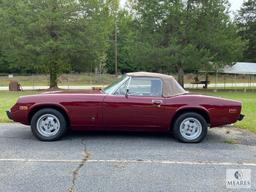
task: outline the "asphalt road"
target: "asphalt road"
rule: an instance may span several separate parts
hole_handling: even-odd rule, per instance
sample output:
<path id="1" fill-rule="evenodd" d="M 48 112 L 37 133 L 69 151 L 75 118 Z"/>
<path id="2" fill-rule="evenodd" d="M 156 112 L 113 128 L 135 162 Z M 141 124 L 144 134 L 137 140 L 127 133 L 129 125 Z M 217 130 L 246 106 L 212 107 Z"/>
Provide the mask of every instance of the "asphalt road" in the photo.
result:
<path id="1" fill-rule="evenodd" d="M 243 130 L 231 128 L 219 128 L 209 130 L 206 140 L 199 144 L 182 144 L 173 139 L 170 135 L 164 134 L 112 133 L 71 133 L 62 140 L 57 142 L 41 142 L 35 139 L 31 133 L 29 128 L 18 124 L 0 124 L 0 191 L 6 192 L 13 191 L 23 192 L 38 191 L 42 192 L 69 191 L 84 191 L 92 192 L 96 191 L 123 192 L 133 192 L 141 191 L 145 192 L 176 191 L 232 191 L 226 188 L 226 169 L 251 169 L 251 189 L 235 189 L 234 191 L 256 191 L 256 135 Z"/>

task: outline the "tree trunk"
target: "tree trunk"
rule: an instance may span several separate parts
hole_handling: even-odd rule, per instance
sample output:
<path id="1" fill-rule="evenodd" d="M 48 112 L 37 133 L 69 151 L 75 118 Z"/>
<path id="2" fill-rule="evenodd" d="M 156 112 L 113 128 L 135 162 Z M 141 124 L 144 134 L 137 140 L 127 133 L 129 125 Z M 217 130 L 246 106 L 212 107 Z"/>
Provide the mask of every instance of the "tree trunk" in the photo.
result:
<path id="1" fill-rule="evenodd" d="M 54 63 L 50 69 L 50 89 L 57 88 L 58 88 L 58 78 L 57 71 L 55 63 Z"/>
<path id="2" fill-rule="evenodd" d="M 182 67 L 180 66 L 178 66 L 178 82 L 183 88 L 184 86 L 184 71 Z"/>

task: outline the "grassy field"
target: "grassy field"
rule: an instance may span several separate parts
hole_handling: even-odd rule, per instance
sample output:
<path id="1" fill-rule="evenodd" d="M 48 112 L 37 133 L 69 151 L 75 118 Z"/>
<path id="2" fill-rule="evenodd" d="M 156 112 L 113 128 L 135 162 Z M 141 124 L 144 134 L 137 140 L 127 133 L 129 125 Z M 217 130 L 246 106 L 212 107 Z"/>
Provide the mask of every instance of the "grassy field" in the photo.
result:
<path id="1" fill-rule="evenodd" d="M 218 96 L 242 101 L 243 105 L 242 113 L 246 115 L 244 120 L 240 122 L 236 123 L 236 127 L 244 128 L 254 132 L 256 132 L 256 93 L 252 93 L 234 92 L 216 92 L 218 93 L 210 92 L 201 92 L 201 93 L 209 95 Z M 5 111 L 9 109 L 16 101 L 19 96 L 23 95 L 34 94 L 38 92 L 27 91 L 23 92 L 11 92 L 3 91 L 1 92 L 0 93 L 0 122 L 9 122 L 8 118 L 6 116 Z"/>
<path id="2" fill-rule="evenodd" d="M 59 78 L 59 85 L 87 85 L 108 84 L 112 82 L 116 79 L 116 76 L 114 75 L 107 74 L 97 75 L 90 73 L 83 73 L 79 74 L 64 74 L 60 77 Z M 0 75 L 0 86 L 8 86 L 10 80 L 15 80 L 19 82 L 23 86 L 45 86 L 49 85 L 49 76 L 47 75 L 33 75 L 23 76 L 19 75 L 19 76 L 14 75 L 14 77 L 9 79 L 7 75 Z M 225 79 L 223 75 L 219 75 L 217 81 L 217 83 L 224 83 L 224 81 L 227 83 L 233 83 L 237 82 L 242 83 L 247 83 L 249 82 L 249 78 L 248 76 L 240 75 L 236 77 L 236 79 L 231 75 L 227 75 L 226 74 Z M 189 83 L 194 82 L 195 74 L 186 74 L 185 77 L 185 83 Z M 216 83 L 215 82 L 215 76 L 213 75 L 209 75 L 209 79 L 212 84 Z M 251 83 L 256 83 L 256 76 L 252 76 L 251 79 Z M 201 74 L 198 77 L 199 80 L 205 80 L 205 76 Z M 173 75 L 176 77 L 176 74 Z"/>
<path id="3" fill-rule="evenodd" d="M 100 85 L 104 83 L 105 84 L 109 84 L 115 80 L 117 76 L 108 74 L 98 75 L 86 73 L 83 73 L 79 74 L 64 74 L 58 78 L 58 84 L 59 86 L 64 85 L 71 85 L 69 86 L 76 85 Z M 19 76 L 14 75 L 14 77 L 10 78 L 6 75 L 4 76 L 0 76 L 0 86 L 8 86 L 10 81 L 11 80 L 15 80 L 19 82 L 22 86 L 48 86 L 49 84 L 49 76 L 47 75 L 43 75 L 23 76 L 19 75 Z"/>

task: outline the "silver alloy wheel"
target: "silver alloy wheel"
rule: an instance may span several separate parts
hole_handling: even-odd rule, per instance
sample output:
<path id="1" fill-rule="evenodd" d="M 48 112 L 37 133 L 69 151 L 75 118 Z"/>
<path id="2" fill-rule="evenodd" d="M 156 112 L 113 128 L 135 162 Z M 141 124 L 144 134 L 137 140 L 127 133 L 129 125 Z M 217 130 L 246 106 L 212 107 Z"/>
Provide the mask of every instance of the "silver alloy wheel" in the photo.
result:
<path id="1" fill-rule="evenodd" d="M 185 119 L 181 122 L 179 129 L 182 136 L 184 138 L 188 140 L 194 140 L 198 138 L 201 135 L 202 131 L 202 126 L 201 122 L 197 119 L 195 118 L 189 117 Z"/>
<path id="2" fill-rule="evenodd" d="M 53 136 L 57 134 L 60 128 L 60 122 L 58 118 L 54 115 L 50 114 L 43 114 L 37 121 L 37 125 L 36 127 L 38 131 L 42 136 L 49 137 Z"/>

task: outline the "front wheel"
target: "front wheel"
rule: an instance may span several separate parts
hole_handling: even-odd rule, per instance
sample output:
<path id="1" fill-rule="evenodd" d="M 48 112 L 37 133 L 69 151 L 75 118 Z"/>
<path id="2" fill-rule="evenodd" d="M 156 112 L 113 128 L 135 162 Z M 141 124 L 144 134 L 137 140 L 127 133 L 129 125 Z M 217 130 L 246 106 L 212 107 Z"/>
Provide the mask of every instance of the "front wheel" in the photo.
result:
<path id="1" fill-rule="evenodd" d="M 33 115 L 31 122 L 31 129 L 34 136 L 43 141 L 54 141 L 60 139 L 66 133 L 67 129 L 67 124 L 64 116 L 58 111 L 54 109 L 49 108 L 45 108 L 40 110 Z"/>
<path id="2" fill-rule="evenodd" d="M 208 125 L 204 117 L 203 118 L 200 114 L 192 112 L 187 112 L 189 113 L 185 113 L 179 116 L 176 120 L 173 127 L 174 137 L 181 141 L 181 142 L 190 143 L 196 143 L 200 142 L 204 139 L 207 134 Z"/>

